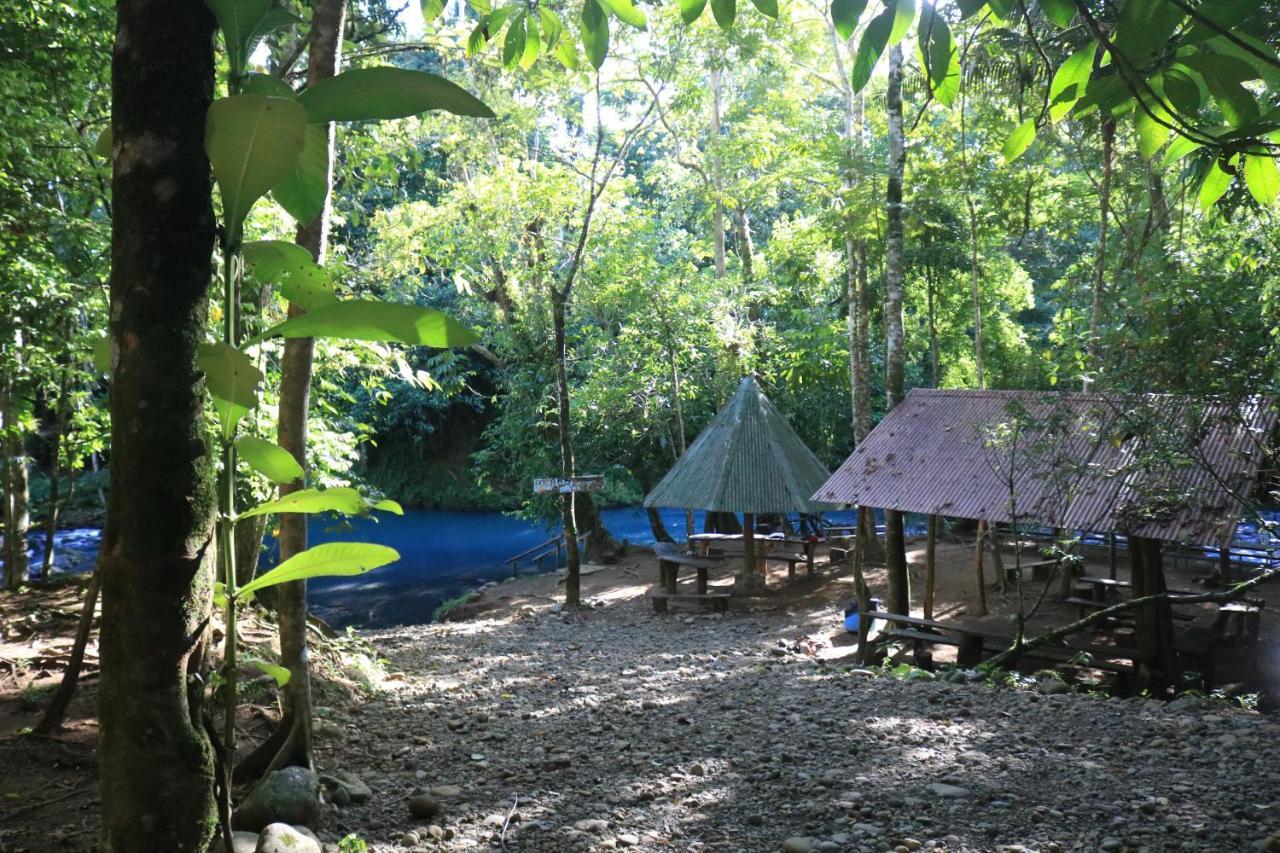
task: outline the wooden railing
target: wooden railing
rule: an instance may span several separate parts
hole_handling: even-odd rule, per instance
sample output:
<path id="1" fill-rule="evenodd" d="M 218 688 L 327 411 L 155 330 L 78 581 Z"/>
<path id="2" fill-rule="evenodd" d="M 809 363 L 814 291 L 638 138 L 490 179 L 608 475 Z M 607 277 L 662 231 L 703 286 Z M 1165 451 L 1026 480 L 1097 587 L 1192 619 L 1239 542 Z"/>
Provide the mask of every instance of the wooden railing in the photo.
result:
<path id="1" fill-rule="evenodd" d="M 566 545 L 563 532 L 524 551 L 504 561 L 503 566 L 509 566 L 513 577 L 518 574 L 520 563 L 525 561 L 533 565 L 541 572 L 559 567 L 566 554 Z M 577 536 L 579 547 L 582 547 L 589 534 L 582 533 Z"/>

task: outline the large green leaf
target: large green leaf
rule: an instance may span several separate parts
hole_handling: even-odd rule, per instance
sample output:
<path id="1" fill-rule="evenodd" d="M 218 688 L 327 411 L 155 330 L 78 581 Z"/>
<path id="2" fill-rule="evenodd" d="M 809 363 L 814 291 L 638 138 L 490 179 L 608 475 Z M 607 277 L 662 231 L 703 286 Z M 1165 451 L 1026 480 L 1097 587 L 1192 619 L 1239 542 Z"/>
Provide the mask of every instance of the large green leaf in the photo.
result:
<path id="1" fill-rule="evenodd" d="M 292 672 L 286 667 L 254 657 L 242 657 L 241 661 L 243 665 L 257 669 L 273 678 L 279 688 L 287 685 L 291 679 Z"/>
<path id="2" fill-rule="evenodd" d="M 278 498 L 261 503 L 242 512 L 238 517 L 242 519 L 261 515 L 290 513 L 313 514 L 332 512 L 350 516 L 365 514 L 371 508 L 370 504 L 358 490 L 350 487 L 336 487 L 325 489 L 308 488 L 298 490 Z"/>
<path id="3" fill-rule="evenodd" d="M 458 115 L 486 118 L 494 117 L 493 112 L 478 99 L 454 83 L 428 72 L 382 66 L 349 70 L 311 85 L 297 96 L 311 122 L 374 120 L 396 119 L 438 109 Z"/>
<path id="4" fill-rule="evenodd" d="M 1059 27 L 1065 28 L 1070 26 L 1075 16 L 1076 10 L 1074 0 L 1040 0 L 1040 8 L 1049 20 Z"/>
<path id="5" fill-rule="evenodd" d="M 916 5 L 915 0 L 889 0 L 894 9 L 894 19 L 887 43 L 889 47 L 897 44 L 906 36 L 915 20 L 916 12 Z"/>
<path id="6" fill-rule="evenodd" d="M 1177 162 L 1196 150 L 1202 147 L 1202 144 L 1180 135 L 1175 137 L 1168 147 L 1162 160 L 1162 164 L 1167 167 Z"/>
<path id="7" fill-rule="evenodd" d="M 328 178 L 328 129 L 325 125 L 309 124 L 305 130 L 303 148 L 296 161 L 295 167 L 271 191 L 272 197 L 301 225 L 310 225 L 322 212 L 330 190 Z"/>
<path id="8" fill-rule="evenodd" d="M 736 17 L 736 0 L 710 0 L 714 19 L 723 30 L 731 30 Z"/>
<path id="9" fill-rule="evenodd" d="M 856 30 L 859 19 L 866 7 L 867 0 L 833 0 L 831 7 L 831 14 L 833 23 L 839 36 L 846 40 L 850 38 Z"/>
<path id="10" fill-rule="evenodd" d="M 273 75 L 257 73 L 250 73 L 245 76 L 239 93 L 277 97 L 291 98 L 295 97 L 295 93 L 285 81 Z"/>
<path id="11" fill-rule="evenodd" d="M 306 310 L 312 310 L 336 303 L 337 299 L 329 273 L 314 261 L 309 251 L 296 244 L 283 241 L 253 241 L 244 245 L 243 253 L 247 267 L 256 280 L 275 284 L 281 296 L 290 302 Z"/>
<path id="12" fill-rule="evenodd" d="M 291 453 L 276 444 L 257 437 L 246 436 L 239 439 L 236 444 L 239 456 L 252 468 L 274 482 L 284 484 L 292 483 L 301 479 L 304 475 L 303 469 Z"/>
<path id="13" fill-rule="evenodd" d="M 1263 155 L 1246 155 L 1243 170 L 1246 186 L 1257 202 L 1264 207 L 1273 206 L 1280 191 L 1280 173 L 1277 169 L 1276 161 L 1272 157 Z"/>
<path id="14" fill-rule="evenodd" d="M 644 29 L 646 25 L 645 15 L 633 5 L 632 0 L 602 0 L 604 7 L 622 22 L 639 29 Z"/>
<path id="15" fill-rule="evenodd" d="M 505 68 L 512 69 L 524 54 L 526 39 L 526 30 L 524 24 L 527 13 L 521 9 L 512 19 L 503 41 L 502 52 L 502 61 Z"/>
<path id="16" fill-rule="evenodd" d="M 777 18 L 779 13 L 777 0 L 752 0 L 753 5 L 764 15 L 771 18 Z"/>
<path id="17" fill-rule="evenodd" d="M 1252 124 L 1260 118 L 1260 109 L 1254 96 L 1242 84 L 1227 76 L 1211 74 L 1205 76 L 1205 81 L 1225 120 L 1235 127 L 1242 127 Z"/>
<path id="18" fill-rule="evenodd" d="M 257 402 L 257 387 L 265 377 L 248 356 L 239 350 L 222 342 L 200 344 L 197 355 L 197 364 L 205 374 L 207 387 L 220 422 L 222 438 L 228 441 L 234 434 L 237 423 Z"/>
<path id="19" fill-rule="evenodd" d="M 390 547 L 369 543 L 332 542 L 315 546 L 297 554 L 240 588 L 237 595 L 245 597 L 269 586 L 317 577 L 358 575 L 391 563 L 401 558 L 399 553 Z"/>
<path id="20" fill-rule="evenodd" d="M 442 312 L 421 306 L 368 300 L 348 300 L 334 303 L 289 319 L 267 331 L 263 337 L 317 337 L 392 342 L 439 347 L 469 346 L 478 340 L 476 335 Z"/>
<path id="21" fill-rule="evenodd" d="M 421 5 L 422 15 L 425 23 L 430 23 L 436 20 L 444 11 L 446 4 L 445 0 L 422 0 Z"/>
<path id="22" fill-rule="evenodd" d="M 1055 123 L 1065 116 L 1085 93 L 1092 70 L 1096 47 L 1091 43 L 1072 54 L 1059 66 L 1052 79 L 1049 92 L 1050 120 Z"/>
<path id="23" fill-rule="evenodd" d="M 539 31 L 539 17 L 535 14 L 527 14 L 524 25 L 525 35 L 524 49 L 518 63 L 522 70 L 529 70 L 541 53 L 542 42 Z"/>
<path id="24" fill-rule="evenodd" d="M 108 124 L 98 136 L 94 145 L 94 153 L 109 160 L 113 157 L 113 134 L 112 127 Z"/>
<path id="25" fill-rule="evenodd" d="M 305 110 L 294 100 L 257 95 L 238 95 L 213 101 L 208 112 L 205 146 L 223 201 L 223 212 L 231 244 L 236 242 L 244 219 L 253 203 L 277 184 L 293 170 L 304 145 L 307 117 Z"/>
<path id="26" fill-rule="evenodd" d="M 224 38 L 229 65 L 232 75 L 237 77 L 243 73 L 250 50 L 250 42 L 256 30 L 272 5 L 273 0 L 206 0 L 208 6 L 214 14 Z"/>
<path id="27" fill-rule="evenodd" d="M 1006 163 L 1014 161 L 1024 153 L 1034 140 L 1036 132 L 1036 119 L 1032 117 L 1022 122 L 1010 135 L 1003 146 L 1002 153 Z"/>
<path id="28" fill-rule="evenodd" d="M 864 31 L 853 65 L 852 74 L 852 87 L 856 91 L 863 89 L 869 81 L 877 64 L 887 45 L 890 32 L 894 26 L 895 6 L 888 6 L 871 20 Z"/>
<path id="29" fill-rule="evenodd" d="M 1222 169 L 1219 163 L 1215 160 L 1210 166 L 1198 190 L 1197 199 L 1200 207 L 1207 212 L 1221 197 L 1228 189 L 1232 181 L 1232 175 Z"/>
<path id="30" fill-rule="evenodd" d="M 1139 151 L 1142 156 L 1148 158 L 1154 156 L 1169 138 L 1170 128 L 1159 122 L 1152 116 L 1151 112 L 1161 112 L 1157 109 L 1152 107 L 1150 111 L 1140 108 L 1135 111 L 1134 122 L 1138 137 Z"/>
<path id="31" fill-rule="evenodd" d="M 699 18 L 703 13 L 707 4 L 707 0 L 679 0 L 679 7 L 681 18 L 686 25 L 691 24 Z"/>
<path id="32" fill-rule="evenodd" d="M 920 19 L 918 40 L 920 47 L 921 58 L 935 96 L 944 106 L 950 106 L 959 90 L 960 70 L 958 54 L 946 21 L 930 6 Z"/>
<path id="33" fill-rule="evenodd" d="M 602 65 L 608 52 L 609 32 L 608 17 L 597 0 L 584 0 L 580 22 L 583 47 L 592 66 L 598 70 Z"/>

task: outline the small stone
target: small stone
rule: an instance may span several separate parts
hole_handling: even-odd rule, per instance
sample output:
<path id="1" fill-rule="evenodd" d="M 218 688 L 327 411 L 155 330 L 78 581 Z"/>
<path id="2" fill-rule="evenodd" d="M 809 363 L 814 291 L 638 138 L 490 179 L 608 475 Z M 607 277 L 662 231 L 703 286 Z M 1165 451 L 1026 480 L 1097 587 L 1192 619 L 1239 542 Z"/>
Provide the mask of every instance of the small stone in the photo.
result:
<path id="1" fill-rule="evenodd" d="M 419 835 L 416 832 L 410 831 L 403 834 L 400 839 L 400 845 L 407 848 L 410 848 L 418 846 L 421 840 Z"/>
<path id="2" fill-rule="evenodd" d="M 818 848 L 813 839 L 808 837 L 794 836 L 785 840 L 782 845 L 782 853 L 816 853 Z"/>
<path id="3" fill-rule="evenodd" d="M 456 799 L 462 796 L 462 788 L 456 785 L 439 785 L 431 788 L 429 792 L 434 797 L 447 800 L 452 799 Z"/>
<path id="4" fill-rule="evenodd" d="M 605 819 L 592 818 L 590 819 L 584 819 L 574 822 L 573 827 L 580 832 L 597 834 L 602 833 L 608 828 L 608 823 Z"/>
<path id="5" fill-rule="evenodd" d="M 1122 850 L 1124 846 L 1122 840 L 1114 836 L 1104 837 L 1101 843 L 1099 849 L 1107 853 L 1111 853 Z"/>
<path id="6" fill-rule="evenodd" d="M 314 837 L 303 833 L 299 829 L 284 823 L 272 823 L 265 827 L 259 836 L 255 853 L 322 853 L 322 847 Z"/>
<path id="7" fill-rule="evenodd" d="M 433 818 L 441 813 L 442 807 L 438 801 L 427 795 L 417 795 L 409 798 L 408 805 L 411 816 L 416 819 L 423 820 Z"/>
<path id="8" fill-rule="evenodd" d="M 629 833 L 622 833 L 617 836 L 617 842 L 620 847 L 631 847 L 638 846 L 640 842 L 639 836 Z"/>
<path id="9" fill-rule="evenodd" d="M 746 817 L 746 824 L 753 826 L 762 826 L 764 823 L 764 817 L 759 814 L 751 814 Z"/>
<path id="10" fill-rule="evenodd" d="M 968 789 L 958 786 L 945 783 L 931 783 L 926 787 L 930 792 L 938 797 L 946 799 L 955 799 L 966 798 L 972 795 Z"/>

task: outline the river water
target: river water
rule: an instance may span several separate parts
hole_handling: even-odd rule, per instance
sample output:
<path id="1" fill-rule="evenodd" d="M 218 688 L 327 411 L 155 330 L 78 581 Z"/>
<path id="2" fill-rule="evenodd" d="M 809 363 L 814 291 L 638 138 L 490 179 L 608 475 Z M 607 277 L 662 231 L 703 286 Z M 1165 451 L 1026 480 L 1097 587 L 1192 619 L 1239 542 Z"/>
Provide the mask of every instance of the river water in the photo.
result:
<path id="1" fill-rule="evenodd" d="M 402 517 L 381 513 L 376 517 L 334 522 L 313 518 L 310 533 L 311 544 L 332 541 L 369 541 L 391 546 L 401 553 L 399 562 L 360 576 L 311 580 L 308 595 L 313 611 L 336 627 L 355 626 L 378 627 L 429 622 L 437 605 L 485 582 L 511 576 L 506 560 L 550 538 L 555 530 L 496 512 L 466 512 L 408 509 Z M 55 543 L 56 573 L 90 571 L 95 562 L 102 531 L 92 527 L 60 531 Z M 614 508 L 601 511 L 603 521 L 615 537 L 640 548 L 654 543 L 644 510 L 637 508 Z M 661 511 L 668 532 L 679 541 L 685 534 L 684 513 L 678 510 Z M 31 536 L 31 564 L 35 572 L 42 563 L 43 533 Z M 1242 524 L 1237 535 L 1238 540 L 1256 541 L 1260 535 L 1253 525 Z M 852 524 L 853 512 L 825 513 L 827 519 L 834 524 Z M 275 553 L 264 554 L 263 571 L 275 563 Z M 923 534 L 923 524 L 911 523 L 908 534 Z M 695 513 L 695 526 L 700 530 L 704 514 Z"/>

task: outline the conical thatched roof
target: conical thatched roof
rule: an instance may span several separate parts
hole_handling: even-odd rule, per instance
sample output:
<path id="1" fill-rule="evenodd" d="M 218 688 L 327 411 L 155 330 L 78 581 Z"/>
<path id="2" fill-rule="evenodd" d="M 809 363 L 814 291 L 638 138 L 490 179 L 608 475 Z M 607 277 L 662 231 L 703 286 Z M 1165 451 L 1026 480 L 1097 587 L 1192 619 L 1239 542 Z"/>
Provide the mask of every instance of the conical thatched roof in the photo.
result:
<path id="1" fill-rule="evenodd" d="M 645 507 L 665 507 L 762 514 L 793 512 L 817 512 L 831 507 L 809 499 L 829 477 L 829 471 L 806 446 L 751 377 L 744 378 L 734 396 L 644 500 Z"/>

